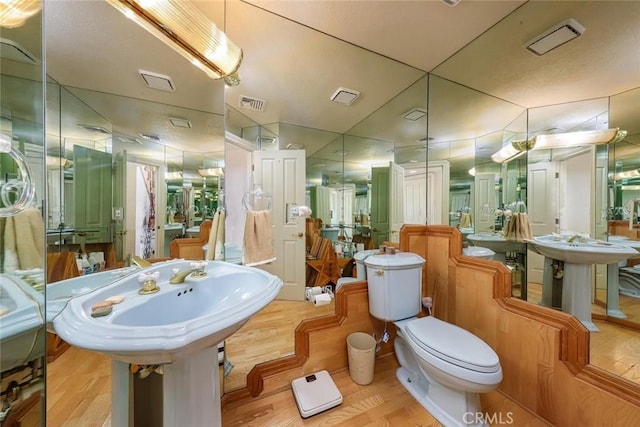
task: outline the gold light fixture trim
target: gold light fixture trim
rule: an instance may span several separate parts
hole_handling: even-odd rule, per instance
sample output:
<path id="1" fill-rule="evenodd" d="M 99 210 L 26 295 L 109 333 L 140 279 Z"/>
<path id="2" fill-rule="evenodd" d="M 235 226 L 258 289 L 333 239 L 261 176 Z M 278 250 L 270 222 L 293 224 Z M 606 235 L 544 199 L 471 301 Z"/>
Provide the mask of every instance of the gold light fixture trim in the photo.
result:
<path id="1" fill-rule="evenodd" d="M 0 27 L 9 28 L 16 28 L 22 26 L 26 21 L 26 20 L 40 11 L 42 6 L 42 0 L 2 0 L 0 3 Z"/>
<path id="2" fill-rule="evenodd" d="M 616 128 L 587 131 L 580 131 L 556 134 L 538 135 L 528 140 L 515 141 L 505 146 L 500 150 L 491 156 L 493 161 L 499 163 L 507 162 L 516 158 L 528 150 L 537 149 L 563 148 L 590 145 L 604 145 L 618 142 L 626 137 L 627 131 Z"/>
<path id="3" fill-rule="evenodd" d="M 210 77 L 214 79 L 224 78 L 238 72 L 243 56 L 242 50 L 235 44 L 189 0 L 107 0 L 107 2 L 119 10 L 179 53 L 203 71 Z"/>

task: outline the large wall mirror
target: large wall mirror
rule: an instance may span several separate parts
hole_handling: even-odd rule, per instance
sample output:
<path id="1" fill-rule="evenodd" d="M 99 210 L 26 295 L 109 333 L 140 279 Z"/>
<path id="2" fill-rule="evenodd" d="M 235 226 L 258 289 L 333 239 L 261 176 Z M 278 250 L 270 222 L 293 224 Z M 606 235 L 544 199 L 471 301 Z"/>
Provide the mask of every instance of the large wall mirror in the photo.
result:
<path id="1" fill-rule="evenodd" d="M 46 190 L 44 177 L 45 163 L 44 118 L 44 86 L 43 79 L 44 59 L 41 2 L 32 2 L 30 9 L 23 19 L 0 26 L 0 139 L 2 146 L 0 150 L 0 265 L 0 384 L 2 393 L 0 397 L 0 419 L 17 424 L 40 425 L 44 422 L 45 380 L 45 295 L 44 227 Z"/>
<path id="2" fill-rule="evenodd" d="M 43 94 L 41 14 L 35 16 L 17 30 L 2 30 L 2 38 L 20 43 L 42 62 L 25 65 L 2 56 L 2 131 L 29 161 L 36 187 L 35 205 L 43 219 L 42 245 L 52 263 L 48 267 L 50 289 L 69 275 L 54 267 L 65 253 L 82 268 L 84 252 L 90 264 L 130 273 L 129 255 L 161 259 L 169 256 L 169 243 L 176 237 L 197 237 L 199 228 L 220 206 L 227 209 L 225 248 L 235 255 L 242 246 L 243 216 L 242 196 L 256 182 L 250 167 L 259 152 L 303 152 L 305 193 L 298 203 L 311 206 L 314 214 L 303 225 L 305 238 L 299 253 L 312 256 L 312 232 L 329 242 L 330 254 L 342 263 L 325 284 L 338 279 L 357 247 L 373 249 L 385 241 L 397 241 L 401 224 L 445 224 L 458 227 L 466 244 L 488 247 L 513 270 L 513 295 L 537 304 L 546 304 L 543 282 L 544 260 L 521 242 L 504 241 L 508 213 L 527 213 L 534 235 L 561 232 L 585 233 L 600 239 L 640 240 L 636 226 L 639 196 L 637 119 L 638 89 L 616 94 L 589 95 L 565 104 L 554 97 L 529 103 L 512 92 L 513 82 L 500 87 L 483 87 L 476 79 L 483 75 L 495 75 L 494 82 L 510 77 L 487 68 L 492 65 L 512 75 L 532 75 L 524 89 L 534 93 L 540 73 L 530 57 L 492 57 L 492 64 L 477 58 L 500 51 L 493 44 L 500 33 L 524 22 L 548 21 L 571 9 L 568 1 L 551 14 L 540 1 L 528 3 L 429 73 L 358 47 L 243 1 L 213 2 L 206 12 L 247 52 L 241 68 L 241 86 L 225 88 L 221 81 L 213 81 L 103 2 L 48 2 L 45 16 L 47 33 L 46 101 Z M 600 342 L 615 334 L 638 328 L 636 259 L 618 267 L 617 283 L 612 283 L 610 267 L 596 264 L 590 292 L 592 312 L 600 330 L 592 335 L 592 363 L 634 381 L 632 370 Z M 252 339 L 249 329 L 226 341 L 225 391 L 241 389 L 252 366 L 293 353 L 293 332 L 300 320 L 333 311 L 333 304 L 322 308 L 302 299 L 278 301 L 286 342 L 272 351 L 248 354 L 242 340 Z M 492 156 L 505 146 L 540 135 L 605 128 L 624 128 L 628 135 L 613 146 L 524 150 L 517 158 L 496 161 Z M 341 76 L 340 86 L 360 91 L 360 96 L 351 106 L 334 104 L 329 98 L 338 88 L 323 69 L 332 63 L 331 74 Z M 148 88 L 138 73 L 142 69 L 171 76 L 174 93 Z M 291 81 L 308 80 L 305 93 L 291 93 Z M 2 172 L 18 176 L 3 153 Z M 588 170 L 588 186 L 573 187 L 583 180 L 576 170 Z M 596 20 L 593 12 L 580 17 L 591 26 Z M 42 300 L 42 280 L 31 286 Z M 268 55 L 267 46 L 279 46 L 278 55 Z M 5 361 L 3 340 L 3 371 L 13 372 Z M 560 72 L 557 85 L 569 84 Z M 48 122 L 42 121 L 45 100 Z M 45 268 L 44 254 L 36 267 Z M 307 259 L 300 269 L 307 274 Z"/>

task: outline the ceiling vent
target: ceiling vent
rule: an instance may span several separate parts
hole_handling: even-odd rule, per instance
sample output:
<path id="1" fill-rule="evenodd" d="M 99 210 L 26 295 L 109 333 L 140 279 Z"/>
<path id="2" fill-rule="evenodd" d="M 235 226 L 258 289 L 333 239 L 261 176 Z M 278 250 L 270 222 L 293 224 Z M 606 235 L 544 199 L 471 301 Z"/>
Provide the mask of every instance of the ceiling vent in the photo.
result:
<path id="1" fill-rule="evenodd" d="M 277 138 L 275 137 L 260 137 L 260 136 L 256 138 L 256 142 L 258 145 L 259 146 L 268 145 L 272 145 L 276 143 L 277 142 Z"/>
<path id="2" fill-rule="evenodd" d="M 79 124 L 78 126 L 86 130 L 90 131 L 107 135 L 110 135 L 111 133 L 110 131 L 103 127 L 98 126 L 90 125 Z"/>
<path id="3" fill-rule="evenodd" d="M 40 60 L 34 55 L 22 46 L 19 44 L 11 40 L 3 38 L 0 38 L 0 57 L 11 60 L 17 61 L 34 65 L 40 63 Z"/>
<path id="4" fill-rule="evenodd" d="M 545 54 L 554 49 L 578 37 L 584 33 L 585 27 L 583 26 L 575 20 L 571 18 L 558 24 L 541 34 L 525 43 L 525 47 L 530 51 L 540 56 Z"/>
<path id="5" fill-rule="evenodd" d="M 241 95 L 239 99 L 239 106 L 244 109 L 249 109 L 249 110 L 261 112 L 265 110 L 266 106 L 266 102 L 267 101 L 247 96 Z"/>
<path id="6" fill-rule="evenodd" d="M 174 118 L 169 117 L 169 121 L 173 127 L 184 128 L 192 128 L 192 125 L 190 121 L 186 119 Z"/>
<path id="7" fill-rule="evenodd" d="M 426 116 L 427 115 L 427 111 L 423 109 L 419 108 L 414 108 L 406 113 L 402 116 L 404 119 L 412 121 L 416 121 Z"/>
<path id="8" fill-rule="evenodd" d="M 147 86 L 154 89 L 166 91 L 171 92 L 175 92 L 175 85 L 171 78 L 168 76 L 148 71 L 142 70 L 137 70 Z"/>
<path id="9" fill-rule="evenodd" d="M 330 100 L 335 102 L 340 103 L 347 105 L 351 105 L 359 96 L 361 92 L 354 90 L 341 87 L 331 96 Z"/>
<path id="10" fill-rule="evenodd" d="M 157 142 L 161 141 L 161 140 L 160 136 L 153 134 L 151 134 L 139 133 L 139 136 L 145 140 Z"/>
<path id="11" fill-rule="evenodd" d="M 299 150 L 304 149 L 304 145 L 300 144 L 292 143 L 289 144 L 285 147 L 290 150 Z"/>
<path id="12" fill-rule="evenodd" d="M 456 6 L 462 0 L 441 0 L 441 1 L 449 6 Z"/>

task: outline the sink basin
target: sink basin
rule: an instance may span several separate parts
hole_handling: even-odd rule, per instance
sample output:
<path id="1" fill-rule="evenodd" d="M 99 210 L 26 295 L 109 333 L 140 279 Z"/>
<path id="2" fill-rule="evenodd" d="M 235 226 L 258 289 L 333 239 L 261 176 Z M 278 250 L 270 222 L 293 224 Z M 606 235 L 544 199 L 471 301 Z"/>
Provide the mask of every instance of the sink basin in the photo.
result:
<path id="1" fill-rule="evenodd" d="M 42 314 L 43 298 L 41 294 L 33 290 L 30 285 L 17 276 L 2 274 L 0 278 L 0 347 L 2 355 L 0 359 L 0 373 L 15 368 L 44 355 L 44 342 L 45 338 L 43 318 Z"/>
<path id="2" fill-rule="evenodd" d="M 502 235 L 490 233 L 478 233 L 474 234 L 470 234 L 466 236 L 467 240 L 475 246 L 478 246 L 488 248 L 498 253 L 515 252 L 526 252 L 526 242 L 505 239 Z"/>
<path id="3" fill-rule="evenodd" d="M 78 347 L 104 353 L 119 361 L 138 364 L 160 364 L 171 363 L 198 350 L 215 346 L 237 330 L 254 314 L 266 306 L 278 293 L 284 284 L 280 279 L 262 270 L 218 261 L 205 262 L 206 277 L 188 276 L 183 284 L 169 284 L 173 269 L 184 271 L 193 268 L 193 262 L 180 260 L 156 264 L 143 270 L 147 273 L 159 272 L 159 292 L 148 295 L 141 295 L 137 292 L 141 287 L 137 274 L 129 275 L 90 293 L 70 299 L 60 314 L 53 319 L 55 331 L 67 342 Z M 124 296 L 124 301 L 113 306 L 112 313 L 103 317 L 91 317 L 91 308 L 94 304 L 116 295 Z"/>
<path id="4" fill-rule="evenodd" d="M 535 237 L 528 243 L 531 243 L 535 251 L 548 258 L 575 264 L 610 264 L 619 262 L 638 255 L 638 252 L 629 245 L 623 244 L 619 241 L 613 242 L 609 242 L 587 238 L 576 238 L 570 241 L 572 236 L 566 235 L 546 235 L 544 236 Z"/>
<path id="5" fill-rule="evenodd" d="M 139 267 L 133 266 L 118 269 L 103 271 L 52 283 L 47 285 L 46 296 L 46 315 L 47 329 L 51 332 L 55 332 L 53 325 L 53 320 L 62 310 L 71 298 L 77 297 L 83 295 L 110 284 L 127 275 L 140 271 Z"/>

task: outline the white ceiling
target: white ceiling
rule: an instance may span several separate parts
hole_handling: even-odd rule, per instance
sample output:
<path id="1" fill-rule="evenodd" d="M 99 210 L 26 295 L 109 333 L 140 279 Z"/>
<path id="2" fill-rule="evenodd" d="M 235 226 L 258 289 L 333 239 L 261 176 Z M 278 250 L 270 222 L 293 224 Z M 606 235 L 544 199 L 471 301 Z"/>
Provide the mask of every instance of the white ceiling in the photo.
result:
<path id="1" fill-rule="evenodd" d="M 204 152 L 220 152 L 221 118 L 196 117 L 222 114 L 220 99 L 225 96 L 227 105 L 260 124 L 285 123 L 316 130 L 305 147 L 309 155 L 327 150 L 335 135 L 351 130 L 358 135 L 392 142 L 398 147 L 410 146 L 425 136 L 426 126 L 398 136 L 406 122 L 389 122 L 383 111 L 403 112 L 415 105 L 416 94 L 403 93 L 409 86 L 420 87 L 426 72 L 444 78 L 430 88 L 432 102 L 437 92 L 441 108 L 430 107 L 429 135 L 441 142 L 482 138 L 507 126 L 526 108 L 609 96 L 640 86 L 640 1 L 508 1 L 463 0 L 453 8 L 437 0 L 386 1 L 318 0 L 311 1 L 195 0 L 198 7 L 222 28 L 244 51 L 240 86 L 224 89 L 219 81 L 208 80 L 202 72 L 116 11 L 103 0 L 45 2 L 46 72 L 62 85 L 101 92 L 100 96 L 82 98 L 112 124 L 114 132 L 128 135 L 138 132 L 162 134 L 165 145 L 179 150 L 190 136 L 166 128 L 167 115 L 195 116 L 199 138 L 210 138 L 212 143 L 202 144 L 198 138 L 186 148 Z M 567 18 L 574 18 L 587 29 L 582 36 L 541 57 L 526 51 L 522 43 Z M 172 76 L 177 90 L 171 93 L 146 88 L 137 72 L 139 68 Z M 348 108 L 328 100 L 339 86 L 361 91 L 361 97 Z M 238 109 L 238 96 L 245 95 L 267 100 L 264 113 Z M 539 119 L 541 128 L 562 128 L 558 114 Z M 138 99 L 163 104 L 155 110 L 135 106 Z M 472 100 L 472 89 L 492 96 Z M 113 108 L 123 96 L 130 99 L 119 111 Z M 586 109 L 585 114 L 598 114 L 597 110 Z M 9 70 L 3 60 L 3 74 Z M 571 117 L 573 124 L 582 118 Z"/>

